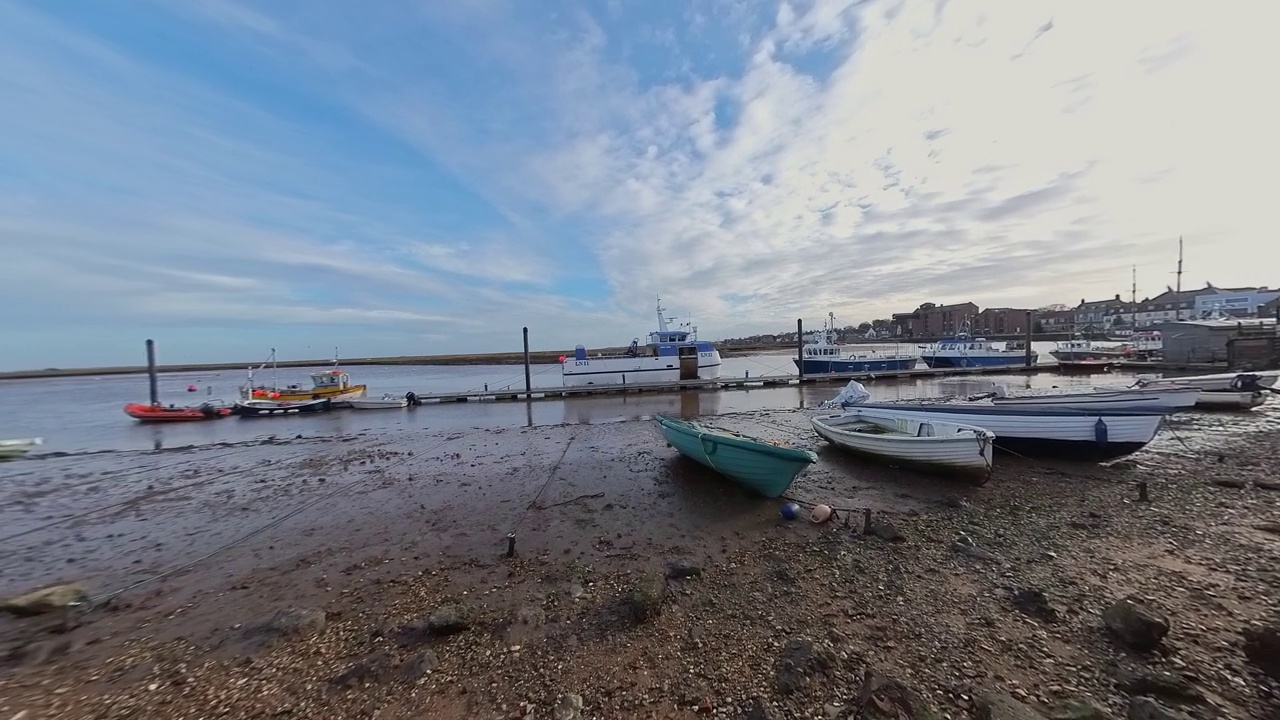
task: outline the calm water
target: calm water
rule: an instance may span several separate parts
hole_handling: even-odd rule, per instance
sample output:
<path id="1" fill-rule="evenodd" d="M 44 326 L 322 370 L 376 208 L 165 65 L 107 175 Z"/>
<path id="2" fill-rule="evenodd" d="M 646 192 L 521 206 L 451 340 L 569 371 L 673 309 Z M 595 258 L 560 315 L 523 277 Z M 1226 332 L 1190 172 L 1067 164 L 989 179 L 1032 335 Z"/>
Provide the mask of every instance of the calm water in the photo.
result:
<path id="1" fill-rule="evenodd" d="M 341 410 L 317 416 L 244 420 L 232 417 L 220 421 L 158 426 L 139 424 L 122 413 L 124 403 L 146 401 L 148 390 L 145 374 L 13 381 L 0 381 L 0 438 L 41 436 L 46 440 L 42 452 L 80 452 L 159 449 L 279 437 L 341 435 L 394 432 L 421 429 L 462 429 L 618 421 L 665 413 L 689 417 L 766 409 L 810 407 L 836 395 L 840 383 L 731 391 L 587 397 L 519 403 L 453 403 L 402 410 L 370 411 Z M 354 380 L 369 385 L 369 395 L 442 392 L 523 387 L 523 368 L 519 366 L 348 366 Z M 178 405 L 194 404 L 208 398 L 232 401 L 245 380 L 244 370 L 209 373 L 178 373 L 159 376 L 161 400 Z M 980 390 L 974 383 L 934 378 L 909 380 L 882 380 L 866 384 L 877 400 L 890 400 L 963 394 Z M 724 359 L 723 376 L 795 374 L 789 354 L 770 354 Z M 1071 378 L 1045 372 L 1034 376 L 985 376 L 1015 390 L 1092 383 L 1124 383 L 1129 376 L 1121 374 Z M 541 365 L 531 368 L 535 387 L 560 386 L 560 365 Z M 310 384 L 307 369 L 280 369 L 278 382 Z M 259 372 L 258 379 L 271 384 L 271 371 Z M 197 385 L 199 392 L 187 392 L 188 385 Z"/>

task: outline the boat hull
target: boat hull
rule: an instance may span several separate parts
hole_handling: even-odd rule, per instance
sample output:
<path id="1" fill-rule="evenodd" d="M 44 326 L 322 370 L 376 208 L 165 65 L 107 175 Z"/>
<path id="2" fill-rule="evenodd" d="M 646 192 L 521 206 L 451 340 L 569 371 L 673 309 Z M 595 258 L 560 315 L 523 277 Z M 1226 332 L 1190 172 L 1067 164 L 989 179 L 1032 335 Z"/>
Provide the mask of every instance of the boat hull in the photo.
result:
<path id="1" fill-rule="evenodd" d="M 1200 391 L 1189 388 L 1169 388 L 1165 389 L 1129 389 L 1106 391 L 1019 396 L 993 399 L 992 404 L 997 407 L 1014 407 L 1047 409 L 1106 410 L 1148 410 L 1166 412 L 1174 412 L 1194 407 Z"/>
<path id="2" fill-rule="evenodd" d="M 1267 399 L 1267 393 L 1255 391 L 1251 392 L 1243 391 L 1202 391 L 1198 393 L 1196 407 L 1211 410 L 1248 410 L 1259 406 L 1265 403 Z"/>
<path id="3" fill-rule="evenodd" d="M 405 398 L 378 399 L 364 398 L 347 401 L 352 410 L 401 409 L 407 407 L 410 402 Z"/>
<path id="4" fill-rule="evenodd" d="M 683 377 L 680 358 L 674 356 L 644 357 L 602 357 L 582 359 L 569 359 L 562 365 L 562 383 L 566 386 L 671 383 L 686 379 L 714 379 L 721 376 L 721 359 L 718 351 L 699 353 L 696 377 Z"/>
<path id="5" fill-rule="evenodd" d="M 253 392 L 253 399 L 298 403 L 319 399 L 327 399 L 339 404 L 353 399 L 366 397 L 367 385 L 355 385 L 340 389 L 334 389 L 318 388 L 310 390 L 293 392 L 276 390 L 264 388 L 255 388 Z M 274 398 L 258 392 L 275 393 Z"/>
<path id="6" fill-rule="evenodd" d="M 131 417 L 143 423 L 197 422 L 224 418 L 231 414 L 231 409 L 210 406 L 208 410 L 202 407 L 157 407 L 139 403 L 127 404 L 124 408 L 124 412 Z"/>
<path id="7" fill-rule="evenodd" d="M 842 414 L 811 418 L 811 424 L 817 434 L 831 444 L 859 455 L 930 469 L 986 476 L 991 469 L 994 435 L 982 428 L 906 417 L 887 411 L 877 411 L 852 407 Z M 899 431 L 893 434 L 873 434 L 851 431 L 843 428 L 868 421 L 878 425 L 891 424 Z M 919 436 L 921 425 L 928 425 L 937 433 L 933 436 Z"/>
<path id="8" fill-rule="evenodd" d="M 26 438 L 22 439 L 16 439 L 0 440 L 0 460 L 8 460 L 20 458 L 26 455 L 33 449 L 43 444 L 43 438 Z"/>
<path id="9" fill-rule="evenodd" d="M 920 357 L 929 368 L 935 369 L 954 368 L 1001 367 L 1018 367 L 1027 365 L 1025 354 L 956 356 L 952 355 L 933 355 L 926 353 Z M 1033 353 L 1032 364 L 1036 362 L 1038 356 Z"/>
<path id="10" fill-rule="evenodd" d="M 1225 391 L 1238 390 L 1233 385 L 1240 376 L 1256 376 L 1258 385 L 1262 387 L 1272 387 L 1280 377 L 1280 371 L 1224 373 L 1205 375 L 1168 378 L 1149 378 L 1139 377 L 1141 386 L 1147 388 L 1192 387 L 1205 391 Z"/>
<path id="11" fill-rule="evenodd" d="M 915 356 L 894 358 L 806 358 L 802 360 L 793 357 L 793 362 L 806 374 L 843 373 L 861 373 L 899 371 L 909 370 L 915 367 L 917 360 Z"/>
<path id="12" fill-rule="evenodd" d="M 1153 439 L 1164 419 L 1163 412 L 1150 411 L 1091 410 L 1023 408 L 961 403 L 949 404 L 907 404 L 867 404 L 860 407 L 892 410 L 909 417 L 946 421 L 981 427 L 995 434 L 995 448 L 1019 454 L 1091 461 L 1113 459 L 1138 451 Z"/>
<path id="13" fill-rule="evenodd" d="M 1049 352 L 1053 358 L 1061 362 L 1101 360 L 1119 361 L 1128 358 L 1132 354 L 1117 350 L 1094 350 L 1056 350 Z"/>
<path id="14" fill-rule="evenodd" d="M 233 413 L 242 418 L 288 417 L 303 414 L 313 414 L 328 411 L 332 406 L 332 399 L 320 399 L 299 403 L 291 403 L 275 401 L 267 402 L 259 401 L 247 403 L 237 402 L 233 409 Z"/>
<path id="15" fill-rule="evenodd" d="M 799 473 L 818 460 L 813 452 L 803 449 L 779 447 L 757 440 L 658 414 L 655 419 L 668 443 L 683 455 L 723 475 L 756 494 L 769 498 L 781 496 Z"/>

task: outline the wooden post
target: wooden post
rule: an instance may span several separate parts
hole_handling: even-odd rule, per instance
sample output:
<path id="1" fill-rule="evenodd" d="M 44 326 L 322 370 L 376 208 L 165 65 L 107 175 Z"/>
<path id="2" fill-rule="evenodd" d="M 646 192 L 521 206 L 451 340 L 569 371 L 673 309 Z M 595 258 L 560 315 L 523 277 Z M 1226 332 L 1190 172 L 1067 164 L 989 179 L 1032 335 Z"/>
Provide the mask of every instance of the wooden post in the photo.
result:
<path id="1" fill-rule="evenodd" d="M 526 398 L 526 400 L 531 393 L 530 355 L 529 346 L 529 331 L 526 325 L 523 329 L 523 352 Z"/>
<path id="2" fill-rule="evenodd" d="M 803 322 L 802 318 L 797 318 L 797 344 L 798 374 L 801 381 L 804 378 L 803 349 L 804 342 L 803 337 Z"/>
<path id="3" fill-rule="evenodd" d="M 870 508 L 864 508 L 863 513 L 863 527 L 862 532 L 864 535 L 870 533 L 872 521 L 872 512 Z"/>
<path id="4" fill-rule="evenodd" d="M 145 343 L 146 346 L 150 401 L 151 405 L 155 406 L 159 404 L 158 391 L 158 381 L 156 367 L 155 345 L 153 339 L 147 339 Z"/>
<path id="5" fill-rule="evenodd" d="M 1030 309 L 1026 313 L 1026 336 L 1025 363 L 1026 367 L 1032 367 L 1033 363 L 1032 355 L 1033 327 L 1034 314 Z"/>
<path id="6" fill-rule="evenodd" d="M 1148 486 L 1145 481 L 1141 481 L 1138 483 L 1139 501 L 1144 502 L 1149 502 Z"/>

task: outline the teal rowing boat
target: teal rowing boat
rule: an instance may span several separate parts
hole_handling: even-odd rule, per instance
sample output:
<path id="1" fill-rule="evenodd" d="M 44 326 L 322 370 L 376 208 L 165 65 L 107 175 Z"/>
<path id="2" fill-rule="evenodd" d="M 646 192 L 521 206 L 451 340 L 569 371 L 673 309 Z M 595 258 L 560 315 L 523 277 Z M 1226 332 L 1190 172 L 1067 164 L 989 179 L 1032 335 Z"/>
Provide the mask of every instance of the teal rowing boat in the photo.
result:
<path id="1" fill-rule="evenodd" d="M 684 455 L 726 476 L 752 491 L 766 497 L 778 497 L 784 493 L 798 474 L 818 459 L 815 453 L 806 449 L 784 447 L 727 430 L 703 426 L 699 424 L 663 415 L 656 415 L 656 419 L 668 443 Z"/>

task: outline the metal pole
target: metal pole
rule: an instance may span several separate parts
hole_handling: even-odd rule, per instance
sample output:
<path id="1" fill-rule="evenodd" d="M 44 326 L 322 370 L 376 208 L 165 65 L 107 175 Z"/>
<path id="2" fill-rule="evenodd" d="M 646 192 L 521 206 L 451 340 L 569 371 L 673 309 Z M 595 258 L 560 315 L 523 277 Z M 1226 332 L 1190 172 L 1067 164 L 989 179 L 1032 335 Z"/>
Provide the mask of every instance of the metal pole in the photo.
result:
<path id="1" fill-rule="evenodd" d="M 158 392 L 158 381 L 156 369 L 155 344 L 152 339 L 146 339 L 147 366 L 148 370 L 150 401 L 152 406 L 159 405 Z"/>
<path id="2" fill-rule="evenodd" d="M 530 354 L 529 349 L 529 331 L 526 325 L 523 329 L 523 345 L 524 365 L 525 383 L 526 397 L 531 393 Z"/>
<path id="3" fill-rule="evenodd" d="M 797 361 L 799 377 L 802 381 L 804 377 L 803 350 L 804 341 L 803 338 L 803 322 L 802 318 L 797 318 Z"/>
<path id="4" fill-rule="evenodd" d="M 1033 325 L 1033 320 L 1034 316 L 1033 311 L 1029 310 L 1026 313 L 1026 335 L 1025 364 L 1027 368 L 1033 366 L 1032 357 Z"/>

